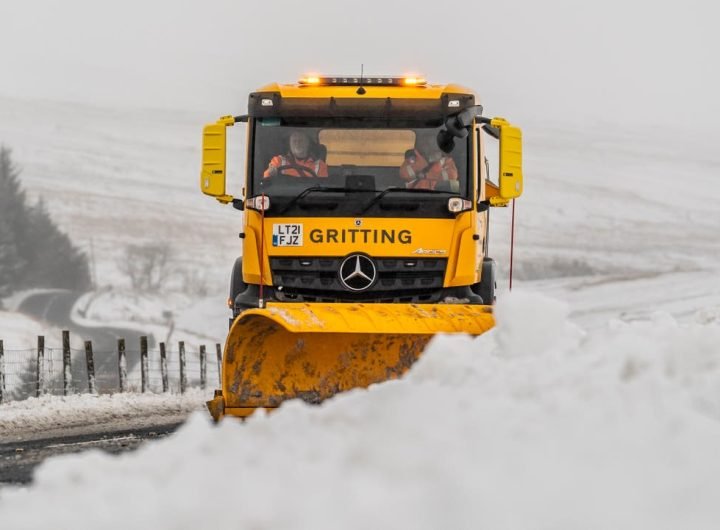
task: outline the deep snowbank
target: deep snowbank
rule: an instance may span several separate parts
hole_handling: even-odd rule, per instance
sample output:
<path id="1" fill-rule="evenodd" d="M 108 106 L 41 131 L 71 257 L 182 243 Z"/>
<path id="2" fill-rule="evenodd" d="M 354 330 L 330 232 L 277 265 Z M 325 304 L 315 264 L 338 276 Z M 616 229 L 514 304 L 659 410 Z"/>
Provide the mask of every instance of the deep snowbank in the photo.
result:
<path id="1" fill-rule="evenodd" d="M 38 469 L 33 487 L 0 493 L 0 519 L 6 528 L 134 528 L 334 528 L 613 529 L 716 528 L 720 512 L 720 327 L 717 321 L 682 325 L 662 314 L 635 324 L 611 323 L 606 330 L 585 332 L 568 322 L 563 304 L 540 296 L 517 293 L 502 300 L 497 309 L 499 327 L 480 338 L 439 337 L 406 379 L 340 395 L 319 408 L 292 401 L 270 416 L 259 414 L 244 424 L 229 420 L 214 428 L 203 413 L 196 413 L 176 435 L 119 458 L 93 452 L 49 460 Z"/>

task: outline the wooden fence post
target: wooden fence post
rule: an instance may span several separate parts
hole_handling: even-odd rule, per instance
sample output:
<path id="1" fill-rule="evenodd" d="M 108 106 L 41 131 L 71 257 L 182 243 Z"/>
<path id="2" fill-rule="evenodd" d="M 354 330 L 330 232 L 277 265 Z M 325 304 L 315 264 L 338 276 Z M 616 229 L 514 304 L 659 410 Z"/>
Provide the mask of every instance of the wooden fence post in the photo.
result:
<path id="1" fill-rule="evenodd" d="M 147 336 L 140 336 L 141 350 L 141 392 L 144 393 L 148 390 L 149 385 L 148 376 L 148 341 Z"/>
<path id="2" fill-rule="evenodd" d="M 159 344 L 160 352 L 160 367 L 161 371 L 162 385 L 163 393 L 169 392 L 168 370 L 166 349 L 165 344 L 166 343 L 162 342 Z"/>
<path id="3" fill-rule="evenodd" d="M 185 349 L 185 345 L 184 341 L 179 341 L 179 352 L 180 374 L 180 388 L 181 394 L 185 393 L 187 386 L 186 361 Z"/>
<path id="4" fill-rule="evenodd" d="M 206 349 L 205 345 L 200 345 L 200 379 L 201 389 L 206 389 L 207 383 L 207 358 Z"/>
<path id="5" fill-rule="evenodd" d="M 120 392 L 125 392 L 127 388 L 127 365 L 125 349 L 125 340 L 121 337 L 118 341 L 118 359 L 119 381 Z"/>
<path id="6" fill-rule="evenodd" d="M 4 358 L 4 348 L 3 341 L 4 340 L 0 339 L 0 404 L 4 403 L 3 402 L 5 389 L 5 379 Z"/>
<path id="7" fill-rule="evenodd" d="M 222 387 L 222 353 L 221 344 L 217 343 L 216 344 L 217 369 L 218 375 L 218 380 L 220 387 L 221 389 Z"/>
<path id="8" fill-rule="evenodd" d="M 40 397 L 44 393 L 45 389 L 44 378 L 45 380 L 45 360 L 44 356 L 45 350 L 45 345 L 44 336 L 38 336 L 37 355 L 37 367 L 36 390 L 36 397 Z"/>
<path id="9" fill-rule="evenodd" d="M 71 363 L 70 337 L 68 330 L 62 330 L 62 337 L 63 359 L 63 395 L 66 396 L 70 394 L 72 382 Z"/>
<path id="10" fill-rule="evenodd" d="M 97 394 L 93 350 L 91 341 L 84 341 L 85 348 L 86 362 L 88 382 L 88 391 L 92 394 Z"/>

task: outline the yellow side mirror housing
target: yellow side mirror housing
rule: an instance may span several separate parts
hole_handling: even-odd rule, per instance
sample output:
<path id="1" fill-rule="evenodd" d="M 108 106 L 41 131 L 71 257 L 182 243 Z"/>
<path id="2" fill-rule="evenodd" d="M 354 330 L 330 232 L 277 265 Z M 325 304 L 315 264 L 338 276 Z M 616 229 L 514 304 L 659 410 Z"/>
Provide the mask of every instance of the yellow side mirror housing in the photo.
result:
<path id="1" fill-rule="evenodd" d="M 492 126 L 498 128 L 500 132 L 499 143 L 500 156 L 499 157 L 499 194 L 502 199 L 510 200 L 520 196 L 523 191 L 522 154 L 522 133 L 520 128 L 513 126 L 503 118 L 494 118 L 490 121 Z"/>
<path id="2" fill-rule="evenodd" d="M 227 127 L 234 125 L 235 120 L 231 115 L 220 118 L 216 123 L 206 125 L 203 130 L 202 164 L 200 180 L 201 191 L 205 194 L 214 198 L 223 203 L 231 203 L 234 197 L 226 194 L 226 164 L 227 150 L 226 145 Z"/>

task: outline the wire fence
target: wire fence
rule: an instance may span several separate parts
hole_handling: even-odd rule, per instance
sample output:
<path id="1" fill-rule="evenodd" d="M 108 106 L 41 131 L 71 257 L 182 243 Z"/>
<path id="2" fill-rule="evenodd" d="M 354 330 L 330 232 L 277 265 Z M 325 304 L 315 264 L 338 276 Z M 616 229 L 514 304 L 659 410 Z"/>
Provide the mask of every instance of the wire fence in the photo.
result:
<path id="1" fill-rule="evenodd" d="M 147 337 L 141 337 L 139 345 L 127 348 L 124 339 L 119 339 L 116 350 L 93 351 L 92 341 L 86 341 L 84 349 L 70 347 L 69 332 L 63 330 L 63 348 L 46 348 L 44 337 L 39 335 L 37 347 L 33 349 L 5 349 L 0 338 L 0 403 L 47 395 L 64 395 L 90 393 L 141 392 L 159 393 L 164 392 L 184 393 L 188 388 L 204 388 L 220 384 L 221 358 L 222 352 L 220 344 L 215 344 L 208 350 L 203 344 L 197 349 L 187 349 L 183 340 L 176 344 L 177 349 L 166 348 L 166 343 L 159 343 L 157 348 L 147 348 Z"/>

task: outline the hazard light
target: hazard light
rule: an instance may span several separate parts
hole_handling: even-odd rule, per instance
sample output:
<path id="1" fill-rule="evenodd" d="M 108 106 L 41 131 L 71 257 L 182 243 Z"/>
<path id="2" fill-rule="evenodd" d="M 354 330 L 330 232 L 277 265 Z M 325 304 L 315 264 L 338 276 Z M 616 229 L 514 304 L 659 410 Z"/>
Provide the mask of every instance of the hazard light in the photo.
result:
<path id="1" fill-rule="evenodd" d="M 319 77 L 315 76 L 306 76 L 308 77 L 301 78 L 298 82 L 302 85 L 317 85 L 321 83 L 321 79 Z"/>
<path id="2" fill-rule="evenodd" d="M 426 86 L 427 82 L 424 78 L 416 76 L 406 76 L 402 77 L 390 76 L 321 76 L 310 75 L 300 78 L 298 82 L 300 86 L 401 86 Z"/>
<path id="3" fill-rule="evenodd" d="M 421 86 L 426 85 L 426 80 L 422 78 L 418 77 L 407 77 L 403 79 L 403 84 L 410 86 Z"/>

